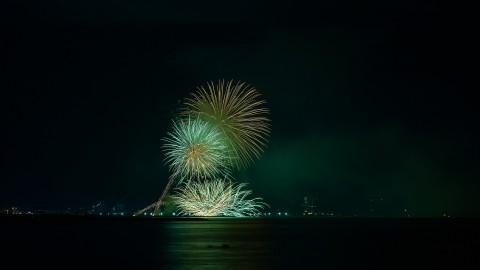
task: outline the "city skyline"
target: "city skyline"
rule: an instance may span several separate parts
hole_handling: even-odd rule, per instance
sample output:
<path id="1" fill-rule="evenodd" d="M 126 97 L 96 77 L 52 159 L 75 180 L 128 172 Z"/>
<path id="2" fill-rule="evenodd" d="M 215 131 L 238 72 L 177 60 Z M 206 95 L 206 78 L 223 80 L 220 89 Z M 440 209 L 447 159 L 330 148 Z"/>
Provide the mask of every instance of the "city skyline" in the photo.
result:
<path id="1" fill-rule="evenodd" d="M 259 216 L 264 217 L 275 217 L 279 216 L 290 217 L 341 217 L 352 218 L 357 217 L 361 218 L 368 217 L 396 217 L 420 218 L 424 216 L 416 214 L 414 209 L 401 208 L 391 209 L 388 207 L 390 203 L 387 199 L 381 198 L 373 198 L 359 205 L 352 206 L 351 210 L 342 212 L 335 209 L 328 208 L 318 204 L 318 196 L 311 194 L 306 194 L 300 198 L 296 204 L 286 206 L 284 205 L 270 205 L 259 212 Z M 14 205 L 0 205 L 0 214 L 5 214 L 9 215 L 14 214 L 32 215 L 40 213 L 45 214 L 87 215 L 104 216 L 114 215 L 123 216 L 128 216 L 137 215 L 140 217 L 153 215 L 153 209 L 148 209 L 139 214 L 137 208 L 132 208 L 125 202 L 110 202 L 102 200 L 98 200 L 87 205 L 71 207 L 44 209 L 39 209 L 32 207 L 25 207 L 21 208 Z M 172 204 L 161 206 L 159 216 L 178 216 L 179 209 Z M 448 212 L 444 212 L 440 215 L 436 216 L 431 216 L 436 218 L 443 217 L 455 217 L 460 218 L 465 216 L 455 216 Z"/>

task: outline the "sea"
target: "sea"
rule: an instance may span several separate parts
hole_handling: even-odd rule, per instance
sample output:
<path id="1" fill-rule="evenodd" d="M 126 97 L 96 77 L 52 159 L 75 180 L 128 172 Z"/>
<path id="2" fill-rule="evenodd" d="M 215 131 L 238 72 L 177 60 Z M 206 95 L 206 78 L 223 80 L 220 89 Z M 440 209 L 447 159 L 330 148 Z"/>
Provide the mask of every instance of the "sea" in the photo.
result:
<path id="1" fill-rule="evenodd" d="M 422 219 L 412 218 L 317 218 L 313 217 L 291 218 L 114 218 L 57 217 L 0 217 L 0 269 L 291 269 L 295 270 L 312 269 L 480 269 L 480 220 L 455 218 Z"/>

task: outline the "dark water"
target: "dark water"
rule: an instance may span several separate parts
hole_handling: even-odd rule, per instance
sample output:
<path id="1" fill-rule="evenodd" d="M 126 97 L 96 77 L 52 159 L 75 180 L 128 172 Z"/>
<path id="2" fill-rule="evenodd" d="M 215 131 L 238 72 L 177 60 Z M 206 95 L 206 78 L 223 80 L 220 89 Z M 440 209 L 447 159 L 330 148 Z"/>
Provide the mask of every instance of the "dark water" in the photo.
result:
<path id="1" fill-rule="evenodd" d="M 13 265 L 11 269 L 48 267 L 47 269 L 150 269 L 420 269 L 480 269 L 480 220 L 459 219 L 314 219 L 310 218 L 296 219 L 241 219 L 213 218 L 206 220 L 143 220 L 121 219 L 116 220 L 98 219 L 64 219 L 60 218 L 14 219 L 0 218 L 1 240 L 1 265 Z"/>

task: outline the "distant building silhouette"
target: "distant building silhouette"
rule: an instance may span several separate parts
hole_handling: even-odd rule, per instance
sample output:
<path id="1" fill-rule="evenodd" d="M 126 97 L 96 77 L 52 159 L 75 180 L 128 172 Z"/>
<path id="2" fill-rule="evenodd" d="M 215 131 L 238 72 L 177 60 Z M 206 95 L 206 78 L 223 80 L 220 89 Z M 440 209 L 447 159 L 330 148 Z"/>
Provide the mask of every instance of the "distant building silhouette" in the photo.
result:
<path id="1" fill-rule="evenodd" d="M 6 215 L 10 215 L 19 214 L 19 211 L 17 207 L 2 207 L 0 210 L 0 214 Z"/>
<path id="2" fill-rule="evenodd" d="M 125 204 L 123 203 L 119 203 L 115 204 L 112 208 L 112 214 L 115 215 L 123 215 L 125 213 L 126 209 Z"/>
<path id="3" fill-rule="evenodd" d="M 318 200 L 316 196 L 304 196 L 303 199 L 302 206 L 303 210 L 302 215 L 307 216 L 312 215 L 316 215 L 317 209 L 317 202 Z"/>
<path id="4" fill-rule="evenodd" d="M 93 205 L 91 213 L 95 215 L 103 215 L 107 213 L 107 207 L 105 203 L 106 202 L 98 202 L 97 204 Z"/>

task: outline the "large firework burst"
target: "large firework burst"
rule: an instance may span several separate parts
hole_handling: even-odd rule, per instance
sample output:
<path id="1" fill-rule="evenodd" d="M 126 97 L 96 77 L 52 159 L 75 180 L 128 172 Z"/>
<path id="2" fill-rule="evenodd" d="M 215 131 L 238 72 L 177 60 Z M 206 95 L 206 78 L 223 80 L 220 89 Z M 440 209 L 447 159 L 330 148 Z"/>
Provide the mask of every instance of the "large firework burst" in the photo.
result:
<path id="1" fill-rule="evenodd" d="M 166 156 L 165 160 L 173 172 L 173 175 L 178 176 L 180 184 L 184 180 L 193 180 L 210 179 L 216 177 L 223 177 L 228 176 L 231 165 L 231 159 L 226 155 L 228 146 L 220 130 L 215 126 L 198 118 L 193 119 L 189 118 L 173 121 L 173 131 L 168 133 L 167 137 L 163 139 L 166 143 L 162 146 Z"/>
<path id="2" fill-rule="evenodd" d="M 177 188 L 177 193 L 172 196 L 179 209 L 179 214 L 198 216 L 225 216 L 242 217 L 258 215 L 260 209 L 267 205 L 263 203 L 261 198 L 247 199 L 246 197 L 251 194 L 251 190 L 241 190 L 247 184 L 235 184 L 228 180 L 211 180 L 209 181 L 194 181 Z"/>
<path id="3" fill-rule="evenodd" d="M 182 114 L 198 116 L 220 128 L 229 145 L 229 156 L 233 157 L 233 161 L 237 166 L 241 165 L 245 166 L 253 162 L 254 157 L 259 158 L 270 131 L 269 124 L 269 120 L 266 116 L 270 111 L 264 107 L 265 101 L 258 99 L 260 95 L 255 88 L 249 86 L 242 82 L 233 83 L 233 80 L 225 83 L 222 79 L 216 86 L 213 82 L 207 84 L 207 90 L 203 86 L 199 87 L 197 92 L 192 94 L 192 97 L 186 100 L 186 107 Z"/>

